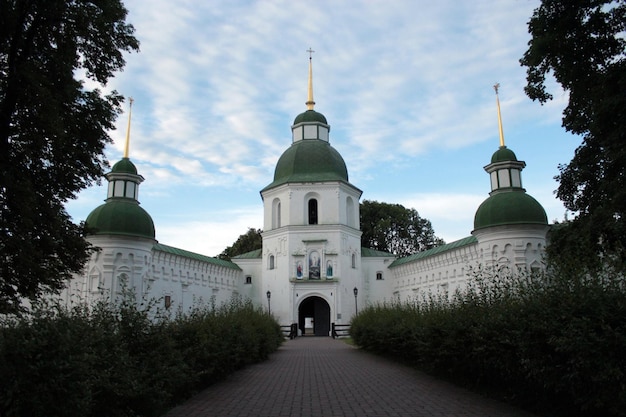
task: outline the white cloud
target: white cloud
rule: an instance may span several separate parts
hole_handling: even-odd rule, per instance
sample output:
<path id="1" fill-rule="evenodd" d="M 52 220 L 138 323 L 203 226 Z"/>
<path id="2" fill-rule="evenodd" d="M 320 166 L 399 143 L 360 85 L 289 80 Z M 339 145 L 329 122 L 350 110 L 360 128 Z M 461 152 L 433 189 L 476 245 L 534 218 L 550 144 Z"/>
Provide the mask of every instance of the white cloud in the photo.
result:
<path id="1" fill-rule="evenodd" d="M 217 256 L 227 247 L 232 245 L 239 236 L 247 232 L 248 228 L 262 228 L 262 214 L 258 206 L 250 208 L 238 209 L 227 212 L 206 212 L 206 219 L 212 220 L 198 220 L 186 221 L 180 219 L 160 224 L 156 227 L 157 240 L 165 244 L 209 256 Z"/>
<path id="2" fill-rule="evenodd" d="M 470 2 L 409 0 L 389 2 L 358 0 L 352 2 L 272 0 L 253 2 L 241 0 L 217 0 L 209 2 L 186 0 L 126 0 L 130 22 L 135 25 L 142 52 L 127 56 L 127 67 L 109 86 L 134 99 L 131 157 L 146 180 L 141 189 L 144 196 L 180 199 L 177 189 L 181 184 L 196 184 L 199 194 L 211 195 L 215 189 L 232 191 L 232 204 L 236 206 L 241 193 L 255 192 L 271 181 L 277 159 L 291 143 L 290 125 L 297 114 L 305 110 L 308 67 L 306 49 L 312 46 L 316 109 L 326 115 L 331 126 L 331 144 L 342 153 L 353 180 L 367 182 L 366 195 L 384 195 L 390 183 L 405 181 L 398 173 L 439 182 L 420 169 L 432 169 L 425 159 L 442 158 L 441 165 L 467 165 L 462 150 L 472 151 L 486 141 L 492 141 L 488 149 L 495 150 L 498 134 L 493 84 L 499 81 L 505 136 L 514 136 L 517 130 L 558 126 L 567 96 L 555 87 L 556 100 L 543 107 L 530 101 L 523 92 L 525 74 L 518 61 L 528 45 L 527 22 L 539 1 L 522 2 L 479 0 Z M 402 204 L 414 203 L 420 214 L 432 220 L 436 233 L 448 240 L 455 235 L 466 236 L 471 230 L 474 211 L 487 195 L 487 178 L 483 194 L 472 195 L 476 186 L 459 177 L 454 190 L 415 194 L 424 189 L 418 181 L 407 184 Z M 238 231 L 227 239 L 230 245 L 248 226 L 227 219 L 217 222 L 205 215 L 156 225 L 161 241 L 187 248 L 181 230 L 204 229 L 203 235 L 218 235 L 232 227 Z M 127 118 L 122 116 L 113 135 L 115 142 L 107 154 L 113 163 L 122 155 Z M 555 201 L 553 195 L 545 196 L 529 189 L 547 209 Z M 254 216 L 263 217 L 260 203 Z M 533 155 L 522 155 L 531 166 Z M 158 215 L 159 206 L 150 209 Z"/>
<path id="3" fill-rule="evenodd" d="M 423 193 L 409 195 L 399 201 L 404 206 L 408 208 L 415 208 L 422 218 L 430 220 L 436 235 L 442 238 L 448 243 L 470 235 L 473 228 L 474 215 L 477 209 L 487 196 L 485 195 L 465 194 Z"/>

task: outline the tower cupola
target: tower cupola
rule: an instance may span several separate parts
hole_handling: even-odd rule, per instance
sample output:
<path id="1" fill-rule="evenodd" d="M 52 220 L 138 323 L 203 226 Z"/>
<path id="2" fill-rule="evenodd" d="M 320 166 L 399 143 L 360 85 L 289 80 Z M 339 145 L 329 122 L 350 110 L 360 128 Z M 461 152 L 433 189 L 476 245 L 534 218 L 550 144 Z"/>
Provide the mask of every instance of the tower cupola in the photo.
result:
<path id="1" fill-rule="evenodd" d="M 266 187 L 262 191 L 277 187 L 283 184 L 299 182 L 323 182 L 338 181 L 348 183 L 348 172 L 345 162 L 339 152 L 329 144 L 329 134 L 330 128 L 324 115 L 314 110 L 315 103 L 313 97 L 312 68 L 312 55 L 314 51 L 309 48 L 308 98 L 306 104 L 307 110 L 296 117 L 292 126 L 292 144 L 281 156 L 276 165 L 273 182 Z"/>
<path id="2" fill-rule="evenodd" d="M 495 85 L 500 141 L 500 148 L 492 155 L 491 163 L 484 167 L 485 171 L 490 174 L 491 186 L 490 196 L 481 204 L 475 214 L 474 223 L 475 230 L 493 226 L 517 224 L 536 224 L 547 225 L 547 218 L 544 208 L 531 196 L 527 194 L 522 186 L 521 172 L 526 165 L 524 161 L 518 161 L 514 152 L 505 146 L 498 93 L 499 84 Z"/>
<path id="3" fill-rule="evenodd" d="M 313 50 L 309 47 L 309 65 L 308 88 L 308 98 L 306 103 L 307 110 L 296 117 L 292 126 L 292 139 L 294 143 L 303 140 L 321 140 L 327 142 L 329 141 L 329 134 L 330 128 L 324 115 L 314 110 L 315 102 L 313 96 L 312 61 L 312 56 Z"/>
<path id="4" fill-rule="evenodd" d="M 101 235 L 121 235 L 155 239 L 154 223 L 150 215 L 139 205 L 138 196 L 139 184 L 145 180 L 137 171 L 136 167 L 129 158 L 129 151 L 131 116 L 133 99 L 131 97 L 124 154 L 123 158 L 114 165 L 109 173 L 105 174 L 108 184 L 107 198 L 103 204 L 92 211 L 85 220 L 88 234 Z"/>

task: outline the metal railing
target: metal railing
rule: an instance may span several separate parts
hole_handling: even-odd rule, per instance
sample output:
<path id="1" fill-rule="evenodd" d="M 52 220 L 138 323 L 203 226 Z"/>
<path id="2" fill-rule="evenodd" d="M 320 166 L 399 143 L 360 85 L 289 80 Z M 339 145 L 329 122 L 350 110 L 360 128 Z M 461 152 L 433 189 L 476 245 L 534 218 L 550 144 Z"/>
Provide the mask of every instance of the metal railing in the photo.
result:
<path id="1" fill-rule="evenodd" d="M 333 338 L 334 339 L 340 337 L 349 337 L 350 335 L 350 324 L 338 324 L 332 323 L 332 330 L 331 334 Z"/>
<path id="2" fill-rule="evenodd" d="M 285 338 L 293 339 L 297 337 L 297 323 L 293 323 L 289 325 L 280 325 L 282 333 Z"/>

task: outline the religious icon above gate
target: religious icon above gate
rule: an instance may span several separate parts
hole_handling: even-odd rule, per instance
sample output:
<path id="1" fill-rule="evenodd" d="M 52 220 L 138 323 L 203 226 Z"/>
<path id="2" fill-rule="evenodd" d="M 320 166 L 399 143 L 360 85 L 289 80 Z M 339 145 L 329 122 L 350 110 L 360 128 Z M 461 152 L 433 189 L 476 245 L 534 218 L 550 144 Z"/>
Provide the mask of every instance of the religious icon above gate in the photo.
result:
<path id="1" fill-rule="evenodd" d="M 309 279 L 320 279 L 320 256 L 318 252 L 316 251 L 311 251 L 309 255 Z"/>

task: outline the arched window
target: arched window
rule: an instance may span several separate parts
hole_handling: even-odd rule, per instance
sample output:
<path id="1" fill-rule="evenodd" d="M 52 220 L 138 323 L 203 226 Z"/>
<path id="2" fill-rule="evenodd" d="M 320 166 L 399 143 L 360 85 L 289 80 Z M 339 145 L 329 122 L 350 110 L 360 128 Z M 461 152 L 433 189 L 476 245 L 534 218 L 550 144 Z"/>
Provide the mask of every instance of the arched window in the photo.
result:
<path id="1" fill-rule="evenodd" d="M 350 197 L 348 197 L 346 201 L 346 221 L 348 226 L 356 228 L 357 226 L 355 220 L 354 200 Z"/>
<path id="2" fill-rule="evenodd" d="M 281 203 L 279 199 L 275 199 L 272 204 L 272 229 L 280 228 L 281 226 Z"/>
<path id="3" fill-rule="evenodd" d="M 308 202 L 308 224 L 312 225 L 317 224 L 318 224 L 318 204 L 316 199 L 310 199 Z"/>
<path id="4" fill-rule="evenodd" d="M 353 253 L 351 259 L 351 265 L 353 269 L 356 268 L 356 254 Z"/>
<path id="5" fill-rule="evenodd" d="M 269 269 L 272 270 L 275 268 L 275 260 L 274 255 L 270 255 L 269 260 Z"/>
<path id="6" fill-rule="evenodd" d="M 126 291 L 130 288 L 130 282 L 128 274 L 124 273 L 121 273 L 117 278 L 117 282 L 116 289 L 118 293 L 120 293 Z"/>

